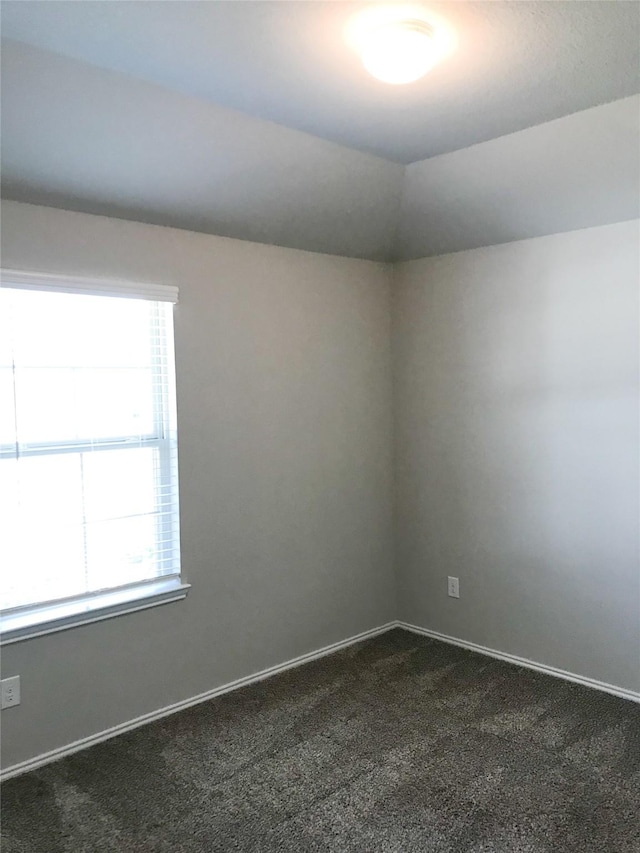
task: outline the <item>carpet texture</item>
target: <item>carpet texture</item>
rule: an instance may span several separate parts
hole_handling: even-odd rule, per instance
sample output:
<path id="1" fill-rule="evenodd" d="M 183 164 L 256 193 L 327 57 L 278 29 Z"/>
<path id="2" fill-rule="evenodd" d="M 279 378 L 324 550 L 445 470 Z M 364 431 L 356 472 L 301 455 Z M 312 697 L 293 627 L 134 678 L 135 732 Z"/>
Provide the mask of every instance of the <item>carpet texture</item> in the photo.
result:
<path id="1" fill-rule="evenodd" d="M 2 787 L 2 853 L 330 853 L 603 853 L 640 853 L 640 705 L 487 658 L 397 629 L 326 658 L 208 702 L 5 783 Z"/>

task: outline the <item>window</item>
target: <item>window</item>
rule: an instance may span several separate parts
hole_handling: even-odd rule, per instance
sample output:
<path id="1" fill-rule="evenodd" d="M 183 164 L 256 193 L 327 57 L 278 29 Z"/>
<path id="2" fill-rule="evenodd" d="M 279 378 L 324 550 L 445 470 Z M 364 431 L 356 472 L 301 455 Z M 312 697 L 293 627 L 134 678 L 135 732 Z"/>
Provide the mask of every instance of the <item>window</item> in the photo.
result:
<path id="1" fill-rule="evenodd" d="M 172 309 L 178 292 L 173 288 L 73 280 L 5 271 L 0 292 L 0 540 L 2 637 L 5 642 L 185 596 L 187 587 L 180 581 L 177 457 Z"/>

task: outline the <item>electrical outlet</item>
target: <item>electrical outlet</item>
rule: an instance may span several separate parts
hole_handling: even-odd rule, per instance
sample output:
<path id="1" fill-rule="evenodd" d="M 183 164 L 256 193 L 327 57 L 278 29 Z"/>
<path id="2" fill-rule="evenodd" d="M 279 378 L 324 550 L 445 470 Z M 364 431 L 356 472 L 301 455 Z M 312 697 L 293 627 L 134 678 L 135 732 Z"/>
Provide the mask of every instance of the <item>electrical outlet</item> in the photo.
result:
<path id="1" fill-rule="evenodd" d="M 1 692 L 1 708 L 4 709 L 12 707 L 20 704 L 20 679 L 19 675 L 0 680 Z"/>
<path id="2" fill-rule="evenodd" d="M 459 586 L 459 578 L 450 576 L 448 578 L 448 597 L 458 598 L 460 597 Z"/>

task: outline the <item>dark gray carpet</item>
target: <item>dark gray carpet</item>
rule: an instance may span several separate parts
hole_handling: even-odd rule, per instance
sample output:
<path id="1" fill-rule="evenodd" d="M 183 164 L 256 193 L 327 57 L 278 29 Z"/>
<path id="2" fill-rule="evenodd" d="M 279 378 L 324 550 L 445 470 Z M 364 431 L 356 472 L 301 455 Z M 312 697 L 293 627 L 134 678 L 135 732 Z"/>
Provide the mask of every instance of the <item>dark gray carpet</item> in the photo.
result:
<path id="1" fill-rule="evenodd" d="M 616 698 L 397 630 L 319 661 L 201 705 L 2 785 L 3 853 L 219 853 L 238 850 L 248 853 L 352 853 L 638 853 L 640 849 L 640 706 Z"/>

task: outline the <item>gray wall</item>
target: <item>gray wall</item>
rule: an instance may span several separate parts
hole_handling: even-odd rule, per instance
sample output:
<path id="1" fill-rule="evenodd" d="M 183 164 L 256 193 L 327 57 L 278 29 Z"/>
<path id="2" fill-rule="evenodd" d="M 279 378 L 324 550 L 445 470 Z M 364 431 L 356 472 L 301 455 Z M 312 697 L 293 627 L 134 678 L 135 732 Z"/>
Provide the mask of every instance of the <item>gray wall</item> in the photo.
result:
<path id="1" fill-rule="evenodd" d="M 639 223 L 624 223 L 397 265 L 392 305 L 386 266 L 9 202 L 3 204 L 3 266 L 52 272 L 112 276 L 179 285 L 182 294 L 176 315 L 183 566 L 193 589 L 186 601 L 10 646 L 3 651 L 3 673 L 22 675 L 22 705 L 2 714 L 5 767 L 399 617 L 414 624 L 633 690 L 640 691 L 640 647 L 638 349 Z M 390 332 L 393 336 L 396 487 L 396 589 L 392 553 L 392 388 Z M 446 578 L 450 573 L 461 578 L 461 600 L 446 598 Z"/>
<path id="2" fill-rule="evenodd" d="M 639 237 L 637 221 L 404 263 L 397 270 L 394 306 L 394 361 L 396 430 L 399 616 L 410 623 L 636 691 L 640 688 L 639 450 L 638 399 Z M 447 575 L 460 577 L 461 600 L 447 597 Z"/>
<path id="3" fill-rule="evenodd" d="M 3 762 L 7 766 L 384 623 L 395 617 L 391 532 L 390 314 L 388 268 L 376 263 L 325 256 L 21 204 L 3 204 L 3 266 L 91 276 L 110 276 L 178 285 L 181 299 L 176 311 L 176 334 L 183 569 L 192 589 L 187 600 L 6 647 L 3 651 L 3 675 L 22 675 L 22 706 L 2 713 Z"/>

